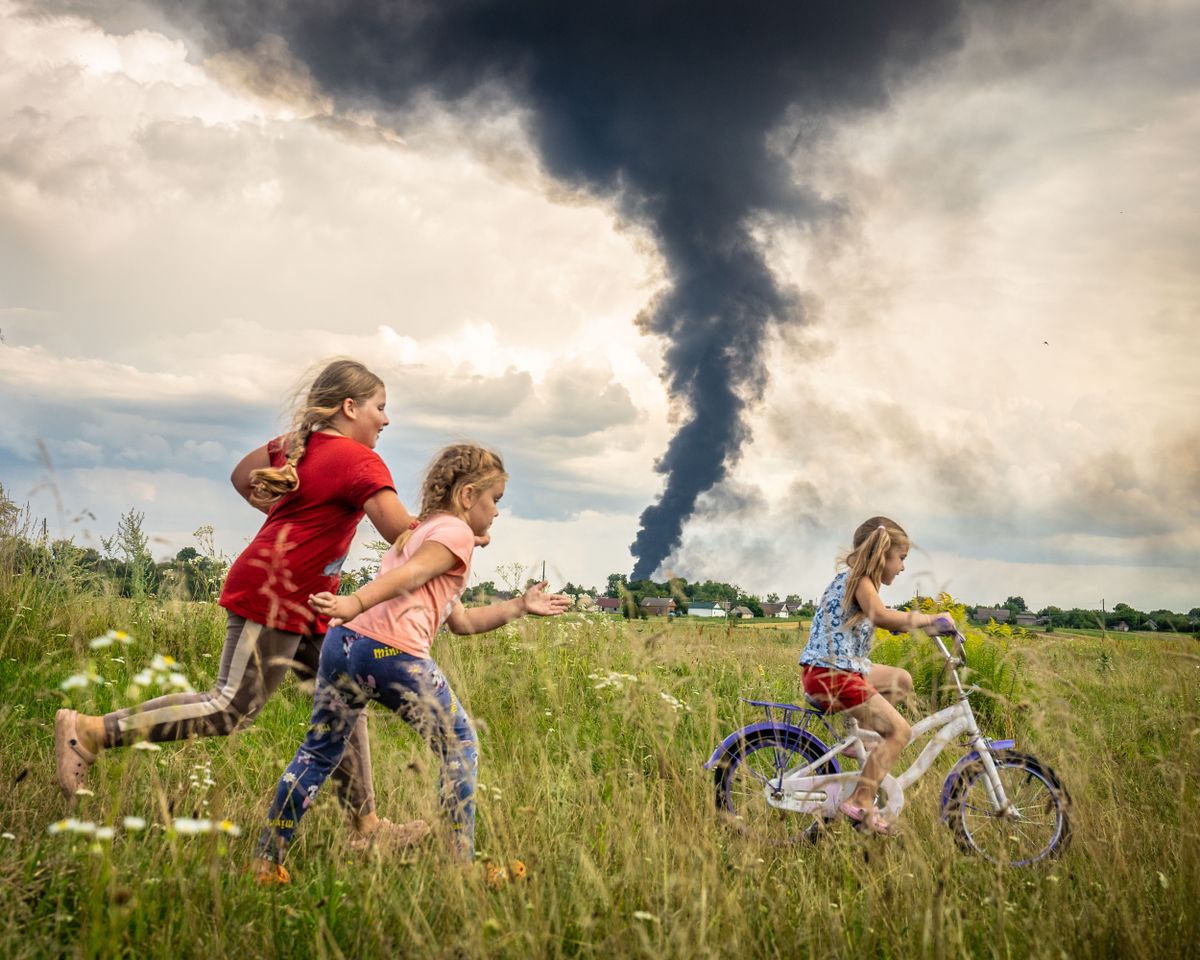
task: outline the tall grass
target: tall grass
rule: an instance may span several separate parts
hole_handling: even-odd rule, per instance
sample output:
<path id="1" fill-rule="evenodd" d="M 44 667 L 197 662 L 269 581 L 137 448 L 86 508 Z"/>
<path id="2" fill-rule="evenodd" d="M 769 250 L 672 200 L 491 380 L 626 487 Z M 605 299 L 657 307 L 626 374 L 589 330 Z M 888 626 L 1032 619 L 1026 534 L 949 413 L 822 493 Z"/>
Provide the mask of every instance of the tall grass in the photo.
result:
<path id="1" fill-rule="evenodd" d="M 481 870 L 455 867 L 436 843 L 403 857 L 353 854 L 331 790 L 305 821 L 290 857 L 291 887 L 261 890 L 242 875 L 269 792 L 307 727 L 310 699 L 291 679 L 250 729 L 235 737 L 106 754 L 93 769 L 75 815 L 116 828 L 109 841 L 46 830 L 65 813 L 52 770 L 53 714 L 65 702 L 93 712 L 124 704 L 131 677 L 157 652 L 173 655 L 197 688 L 213 680 L 223 634 L 223 615 L 214 605 L 122 600 L 9 569 L 0 580 L 0 833 L 0 918 L 0 953 L 7 957 L 92 956 L 476 957 L 591 956 L 1176 957 L 1200 936 L 1200 848 L 1195 811 L 1200 770 L 1200 666 L 1194 641 L 1174 637 L 1016 640 L 994 666 L 989 731 L 1008 734 L 1056 768 L 1073 796 L 1074 841 L 1065 859 L 1025 871 L 997 869 L 960 853 L 938 815 L 937 800 L 951 753 L 909 793 L 900 839 L 875 840 L 839 827 L 818 844 L 777 849 L 727 830 L 712 814 L 711 779 L 700 766 L 721 736 L 753 717 L 738 698 L 795 699 L 797 631 L 574 618 L 523 622 L 475 639 L 438 638 L 434 652 L 480 728 L 479 859 L 525 861 L 529 879 L 491 888 Z M 434 769 L 426 750 L 397 718 L 374 710 L 370 724 L 381 813 L 395 819 L 436 818 Z M 180 815 L 233 820 L 244 833 L 189 836 L 166 829 Z M 88 661 L 110 683 L 63 692 L 58 684 Z M 87 641 L 113 627 L 131 632 L 134 644 L 92 651 Z M 922 653 L 899 642 L 881 654 L 923 664 Z M 148 820 L 147 829 L 132 833 L 120 825 L 130 814 Z"/>

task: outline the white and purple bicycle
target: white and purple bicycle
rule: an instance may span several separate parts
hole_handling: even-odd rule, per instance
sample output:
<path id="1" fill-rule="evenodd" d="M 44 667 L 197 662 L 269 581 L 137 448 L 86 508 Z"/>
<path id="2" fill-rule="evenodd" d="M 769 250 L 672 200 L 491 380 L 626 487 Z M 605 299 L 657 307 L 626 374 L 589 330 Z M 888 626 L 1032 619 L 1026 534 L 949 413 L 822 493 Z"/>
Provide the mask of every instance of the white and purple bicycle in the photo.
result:
<path id="1" fill-rule="evenodd" d="M 903 774 L 884 776 L 877 799 L 882 814 L 891 821 L 903 809 L 905 790 L 926 773 L 944 749 L 961 737 L 970 748 L 947 775 L 941 794 L 941 815 L 964 850 L 1000 864 L 1022 867 L 1063 853 L 1070 839 L 1069 796 L 1053 770 L 1032 756 L 1015 751 L 1012 740 L 989 740 L 980 733 L 968 698 L 976 688 L 963 686 L 957 669 L 965 664 L 963 635 L 957 632 L 953 654 L 939 637 L 932 638 L 948 664 L 957 694 L 955 703 L 913 724 L 911 743 L 933 732 L 932 738 Z M 809 706 L 754 700 L 743 701 L 764 710 L 766 719 L 733 732 L 716 748 L 704 768 L 714 771 L 717 808 L 747 833 L 771 842 L 814 841 L 838 814 L 838 803 L 852 793 L 868 753 L 881 738 L 849 717 L 832 717 L 814 703 Z M 831 747 L 811 730 L 814 726 L 833 742 Z"/>

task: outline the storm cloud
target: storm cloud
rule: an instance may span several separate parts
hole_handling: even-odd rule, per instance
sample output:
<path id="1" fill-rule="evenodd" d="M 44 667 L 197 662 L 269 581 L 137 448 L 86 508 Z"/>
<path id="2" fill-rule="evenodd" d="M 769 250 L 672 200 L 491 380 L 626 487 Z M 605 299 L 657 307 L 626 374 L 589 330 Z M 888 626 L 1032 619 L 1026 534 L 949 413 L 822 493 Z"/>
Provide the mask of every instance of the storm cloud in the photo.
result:
<path id="1" fill-rule="evenodd" d="M 846 7 L 822 4 L 637 3 L 565 4 L 553 0 L 444 2 L 216 2 L 205 4 L 193 29 L 211 56 L 237 63 L 238 52 L 259 50 L 263 69 L 245 82 L 276 97 L 292 93 L 311 108 L 322 101 L 309 78 L 344 111 L 360 108 L 393 118 L 403 136 L 403 115 L 429 97 L 460 111 L 520 110 L 546 173 L 564 184 L 610 200 L 622 216 L 651 230 L 665 263 L 668 285 L 638 318 L 644 331 L 666 338 L 664 379 L 680 424 L 656 468 L 666 479 L 659 501 L 643 511 L 633 549 L 635 578 L 652 575 L 675 547 L 699 495 L 725 479 L 750 437 L 744 411 L 761 399 L 768 378 L 762 352 L 769 327 L 803 322 L 802 298 L 769 269 L 757 230 L 765 223 L 798 225 L 839 216 L 837 204 L 808 191 L 773 134 L 786 127 L 792 146 L 819 135 L 835 117 L 885 105 L 890 83 L 960 43 L 960 5 L 946 0 L 900 4 L 881 2 Z"/>

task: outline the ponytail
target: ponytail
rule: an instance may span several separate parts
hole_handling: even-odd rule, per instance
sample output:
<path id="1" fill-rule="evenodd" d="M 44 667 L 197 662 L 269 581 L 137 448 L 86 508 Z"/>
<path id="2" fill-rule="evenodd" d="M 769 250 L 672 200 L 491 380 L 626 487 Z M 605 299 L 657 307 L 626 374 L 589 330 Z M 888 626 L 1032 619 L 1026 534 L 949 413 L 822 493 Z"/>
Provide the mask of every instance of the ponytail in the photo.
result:
<path id="1" fill-rule="evenodd" d="M 297 467 L 304 455 L 311 434 L 329 425 L 340 410 L 345 399 L 351 399 L 364 404 L 383 386 L 382 380 L 357 361 L 340 359 L 328 363 L 316 377 L 293 416 L 292 424 L 286 437 L 286 460 L 283 466 L 256 469 L 250 473 L 250 501 L 255 507 L 266 508 L 299 489 L 300 483 Z"/>
<path id="2" fill-rule="evenodd" d="M 894 521 L 886 517 L 876 516 L 866 521 L 856 529 L 853 541 L 853 550 L 842 559 L 849 569 L 843 604 L 843 613 L 847 615 L 846 626 L 851 627 L 860 622 L 867 615 L 858 605 L 855 597 L 859 583 L 866 576 L 876 587 L 880 586 L 888 552 L 895 546 L 906 548 L 910 542 L 907 533 Z"/>

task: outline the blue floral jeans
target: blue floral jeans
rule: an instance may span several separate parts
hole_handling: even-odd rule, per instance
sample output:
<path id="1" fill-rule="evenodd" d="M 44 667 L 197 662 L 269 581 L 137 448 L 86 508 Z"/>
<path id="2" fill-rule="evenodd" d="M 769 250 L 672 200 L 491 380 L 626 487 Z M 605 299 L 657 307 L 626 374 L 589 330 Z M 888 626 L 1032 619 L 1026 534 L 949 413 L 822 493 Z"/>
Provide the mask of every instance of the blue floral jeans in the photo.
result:
<path id="1" fill-rule="evenodd" d="M 279 862 L 284 856 L 300 820 L 340 760 L 361 711 L 373 700 L 400 715 L 428 744 L 441 761 L 440 798 L 442 809 L 457 837 L 458 853 L 466 859 L 474 856 L 475 790 L 478 760 L 476 732 L 439 666 L 431 659 L 417 658 L 341 626 L 328 630 L 321 651 L 310 730 L 278 784 L 258 846 L 259 856 Z"/>

